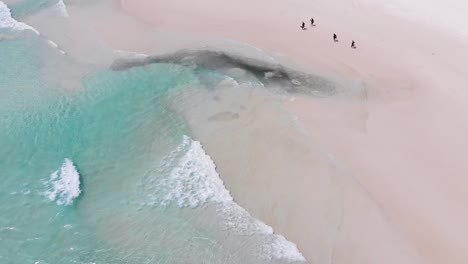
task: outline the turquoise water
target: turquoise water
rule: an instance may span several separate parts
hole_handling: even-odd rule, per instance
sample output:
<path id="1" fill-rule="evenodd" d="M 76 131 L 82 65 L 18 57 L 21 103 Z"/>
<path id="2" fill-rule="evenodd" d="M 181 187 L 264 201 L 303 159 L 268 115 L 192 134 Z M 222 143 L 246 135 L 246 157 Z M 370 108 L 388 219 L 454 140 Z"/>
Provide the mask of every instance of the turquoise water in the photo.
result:
<path id="1" fill-rule="evenodd" d="M 145 173 L 145 167 L 168 150 L 174 148 L 187 131 L 182 120 L 164 106 L 164 98 L 170 93 L 184 86 L 196 83 L 196 79 L 187 69 L 174 65 L 156 65 L 130 70 L 124 73 L 101 70 L 91 74 L 82 80 L 82 89 L 70 95 L 61 91 L 41 78 L 40 73 L 41 63 L 37 51 L 38 39 L 1 41 L 1 52 L 2 70 L 1 90 L 2 94 L 0 144 L 0 166 L 2 181 L 0 196 L 1 203 L 0 212 L 0 260 L 13 263 L 32 263 L 39 260 L 45 263 L 62 263 L 67 260 L 90 261 L 98 255 L 110 263 L 117 263 L 116 252 L 96 253 L 98 239 L 89 228 L 90 222 L 111 217 L 105 210 L 115 213 L 123 209 L 121 204 L 130 201 L 132 181 Z M 65 158 L 71 159 L 76 165 L 81 177 L 82 195 L 69 207 L 59 206 L 44 195 L 50 175 L 61 166 Z M 84 222 L 81 214 L 88 212 L 87 203 L 104 207 L 99 215 L 89 215 Z M 17 252 L 11 252 L 12 247 L 22 249 Z M 35 50 L 30 45 L 37 45 Z"/>
<path id="2" fill-rule="evenodd" d="M 275 235 L 270 227 L 253 218 L 234 202 L 217 174 L 214 164 L 199 142 L 192 140 L 189 127 L 172 106 L 185 91 L 213 90 L 215 84 L 227 76 L 221 73 L 203 68 L 161 63 L 132 68 L 124 71 L 113 71 L 103 66 L 81 64 L 51 48 L 41 36 L 24 31 L 15 38 L 0 40 L 0 200 L 0 263 L 266 263 L 283 263 L 302 262 L 302 255 L 283 238 Z M 24 15 L 50 5 L 50 1 L 23 1 L 15 5 L 13 14 Z M 10 33 L 9 28 L 0 31 Z"/>
<path id="3" fill-rule="evenodd" d="M 13 17 L 18 18 L 41 10 L 41 9 L 49 7 L 58 2 L 58 0 L 26 0 L 22 1 L 19 1 L 8 6 L 11 10 Z"/>

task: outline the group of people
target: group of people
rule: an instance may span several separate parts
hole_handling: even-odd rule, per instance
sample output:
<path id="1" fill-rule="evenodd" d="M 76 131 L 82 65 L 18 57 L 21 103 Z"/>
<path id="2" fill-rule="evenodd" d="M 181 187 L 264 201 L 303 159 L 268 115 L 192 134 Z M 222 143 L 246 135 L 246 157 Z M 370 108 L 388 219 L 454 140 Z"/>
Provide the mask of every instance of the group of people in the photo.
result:
<path id="1" fill-rule="evenodd" d="M 333 35 L 333 38 L 334 42 L 338 42 L 338 38 L 335 32 Z M 311 17 L 310 22 L 312 27 L 317 26 L 314 23 L 314 19 L 312 18 Z M 353 41 L 352 39 L 351 48 L 355 49 L 356 47 L 354 39 Z M 301 30 L 305 30 L 307 29 L 305 25 L 305 22 L 302 22 L 301 28 L 303 29 Z"/>

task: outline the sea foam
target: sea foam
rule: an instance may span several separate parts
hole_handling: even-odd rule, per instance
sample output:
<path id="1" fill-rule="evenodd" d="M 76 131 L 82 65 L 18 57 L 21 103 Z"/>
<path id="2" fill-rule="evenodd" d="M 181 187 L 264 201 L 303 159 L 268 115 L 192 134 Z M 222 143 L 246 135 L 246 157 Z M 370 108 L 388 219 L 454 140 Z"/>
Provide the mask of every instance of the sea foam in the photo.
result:
<path id="1" fill-rule="evenodd" d="M 157 193 L 162 197 L 158 198 L 154 198 L 153 202 L 162 206 L 167 206 L 173 202 L 182 208 L 196 208 L 208 202 L 214 203 L 219 217 L 220 217 L 226 230 L 232 232 L 242 235 L 259 235 L 265 237 L 265 242 L 260 253 L 262 258 L 269 260 L 274 259 L 286 259 L 290 261 L 304 262 L 306 260 L 295 244 L 289 241 L 281 235 L 275 234 L 273 228 L 253 217 L 243 208 L 236 203 L 224 184 L 216 170 L 216 167 L 213 161 L 205 152 L 200 142 L 193 140 L 186 136 L 184 136 L 183 142 L 167 157 L 162 160 L 165 167 L 174 166 L 166 178 L 163 178 L 157 185 Z M 176 154 L 185 151 L 181 157 Z"/>
<path id="2" fill-rule="evenodd" d="M 57 43 L 51 40 L 47 40 L 48 45 L 55 49 L 59 51 L 60 54 L 65 55 L 66 53 L 65 51 L 61 49 Z"/>
<path id="3" fill-rule="evenodd" d="M 124 57 L 122 58 L 135 59 L 144 59 L 150 57 L 146 54 L 131 51 L 123 50 L 114 50 L 114 54 L 115 53 L 119 56 Z"/>
<path id="4" fill-rule="evenodd" d="M 163 198 L 161 204 L 166 205 L 171 202 L 175 201 L 179 207 L 188 207 L 195 208 L 209 201 L 223 203 L 228 202 L 232 202 L 232 198 L 229 193 L 224 187 L 223 183 L 215 169 L 215 163 L 207 156 L 199 142 L 191 140 L 185 136 L 183 142 L 183 148 L 190 146 L 188 150 L 180 160 L 178 164 L 172 171 L 169 177 L 162 180 L 160 186 L 167 190 L 166 194 Z"/>
<path id="5" fill-rule="evenodd" d="M 69 17 L 69 14 L 66 6 L 63 0 L 59 0 L 54 6 L 55 10 L 60 17 L 65 17 L 63 18 Z"/>
<path id="6" fill-rule="evenodd" d="M 0 29 L 3 28 L 8 28 L 14 30 L 20 31 L 27 30 L 31 30 L 37 34 L 41 34 L 34 28 L 24 23 L 20 22 L 19 22 L 13 18 L 12 18 L 10 9 L 8 7 L 3 1 L 0 1 Z"/>
<path id="7" fill-rule="evenodd" d="M 57 170 L 50 175 L 50 179 L 44 184 L 50 189 L 44 193 L 50 201 L 55 201 L 59 205 L 71 205 L 75 199 L 79 196 L 81 192 L 80 187 L 80 177 L 78 172 L 72 161 L 66 158 L 60 169 Z"/>

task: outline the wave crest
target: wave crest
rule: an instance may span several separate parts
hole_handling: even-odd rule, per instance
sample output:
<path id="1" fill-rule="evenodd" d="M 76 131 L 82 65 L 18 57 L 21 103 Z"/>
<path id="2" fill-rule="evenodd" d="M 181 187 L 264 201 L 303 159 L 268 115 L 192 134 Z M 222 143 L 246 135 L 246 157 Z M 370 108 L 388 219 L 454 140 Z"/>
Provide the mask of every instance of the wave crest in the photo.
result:
<path id="1" fill-rule="evenodd" d="M 63 0 L 59 0 L 54 6 L 55 9 L 57 13 L 60 17 L 64 17 L 65 18 L 69 17 L 69 14 L 66 6 Z"/>
<path id="2" fill-rule="evenodd" d="M 186 136 L 184 136 L 183 142 L 167 157 L 163 159 L 163 170 L 166 171 L 167 167 L 173 167 L 168 176 L 160 180 L 156 187 L 155 193 L 160 197 L 150 196 L 153 204 L 164 206 L 174 203 L 181 208 L 195 208 L 203 205 L 208 202 L 216 204 L 216 212 L 223 222 L 223 225 L 226 230 L 241 235 L 258 235 L 264 237 L 264 243 L 261 249 L 261 257 L 267 260 L 278 259 L 286 259 L 290 261 L 302 262 L 306 261 L 302 254 L 294 243 L 291 242 L 281 235 L 275 234 L 273 228 L 250 215 L 250 213 L 236 203 L 230 193 L 225 187 L 223 182 L 216 170 L 216 166 L 210 156 L 206 154 L 200 142 L 193 140 Z"/>
<path id="3" fill-rule="evenodd" d="M 37 34 L 40 35 L 39 31 L 38 31 L 34 28 L 33 27 L 21 22 L 19 22 L 12 17 L 11 12 L 7 5 L 2 1 L 0 1 L 0 29 L 3 28 L 8 28 L 14 30 L 20 31 L 27 30 L 31 30 Z"/>
<path id="4" fill-rule="evenodd" d="M 49 187 L 49 191 L 46 191 L 45 194 L 50 201 L 55 201 L 59 205 L 71 205 L 75 199 L 79 196 L 81 192 L 80 187 L 80 177 L 78 172 L 72 161 L 66 158 L 60 169 L 52 173 L 49 180 L 45 183 Z"/>
<path id="5" fill-rule="evenodd" d="M 233 201 L 229 193 L 225 188 L 223 183 L 215 169 L 215 164 L 211 159 L 204 151 L 200 143 L 196 141 L 192 141 L 185 135 L 182 145 L 183 149 L 189 147 L 184 156 L 180 159 L 178 164 L 171 172 L 168 178 L 163 179 L 160 183 L 160 188 L 166 190 L 166 194 L 162 198 L 161 204 L 166 205 L 175 200 L 179 207 L 188 207 L 195 208 L 209 201 L 222 203 Z"/>

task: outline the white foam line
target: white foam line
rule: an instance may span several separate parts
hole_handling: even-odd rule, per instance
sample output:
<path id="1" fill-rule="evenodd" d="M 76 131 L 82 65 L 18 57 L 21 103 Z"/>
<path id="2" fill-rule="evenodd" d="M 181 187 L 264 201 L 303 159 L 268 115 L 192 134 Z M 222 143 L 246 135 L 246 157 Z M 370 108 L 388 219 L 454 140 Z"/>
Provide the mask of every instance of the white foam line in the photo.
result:
<path id="1" fill-rule="evenodd" d="M 58 48 L 58 44 L 51 40 L 46 41 L 48 42 L 51 47 L 59 49 Z"/>
<path id="2" fill-rule="evenodd" d="M 5 28 L 10 29 L 16 31 L 30 30 L 37 34 L 38 35 L 40 35 L 40 32 L 33 27 L 25 23 L 20 22 L 14 19 L 11 15 L 11 11 L 6 4 L 2 1 L 0 1 L 0 29 Z M 66 52 L 59 48 L 57 43 L 51 40 L 47 40 L 48 44 L 52 47 L 56 48 L 62 55 L 66 54 Z M 62 0 L 61 0 L 56 4 L 59 5 L 61 1 L 64 7 L 65 6 Z M 0 35 L 0 39 L 1 39 L 3 35 Z M 66 13 L 66 8 L 65 11 Z"/>
<path id="3" fill-rule="evenodd" d="M 162 206 L 166 206 L 171 203 L 175 203 L 182 208 L 186 207 L 195 208 L 209 202 L 217 204 L 217 211 L 223 222 L 226 229 L 244 235 L 270 235 L 262 249 L 262 257 L 269 260 L 274 259 L 286 259 L 290 261 L 298 261 L 302 262 L 306 261 L 304 257 L 295 244 L 289 241 L 281 235 L 275 234 L 273 228 L 253 217 L 243 208 L 234 202 L 233 198 L 225 187 L 224 184 L 216 170 L 216 167 L 213 161 L 205 152 L 200 142 L 191 140 L 189 137 L 185 136 L 183 142 L 177 149 L 177 151 L 186 150 L 185 154 L 180 158 L 168 177 L 160 181 L 157 193 L 163 193 L 162 197 L 153 201 Z M 164 159 L 166 163 L 172 163 L 177 156 L 175 153 L 171 153 L 169 158 Z M 164 164 L 165 168 L 171 165 Z"/>
<path id="4" fill-rule="evenodd" d="M 141 59 L 149 57 L 147 54 L 140 53 L 131 51 L 121 50 L 114 50 L 114 52 L 120 56 L 122 56 L 132 58 Z"/>
<path id="5" fill-rule="evenodd" d="M 63 0 L 59 0 L 55 5 L 55 9 L 60 17 L 65 17 L 63 18 L 69 17 L 69 14 L 66 6 Z"/>
<path id="6" fill-rule="evenodd" d="M 37 34 L 38 35 L 40 35 L 40 32 L 34 28 L 33 27 L 21 22 L 19 22 L 13 18 L 12 19 L 11 12 L 11 11 L 6 4 L 2 1 L 0 1 L 0 29 L 3 28 L 8 28 L 14 30 L 20 31 L 27 30 L 31 30 Z"/>
<path id="7" fill-rule="evenodd" d="M 64 50 L 60 49 L 58 44 L 55 42 L 51 40 L 47 40 L 47 42 L 51 47 L 56 49 L 63 55 L 67 54 L 66 53 Z"/>

